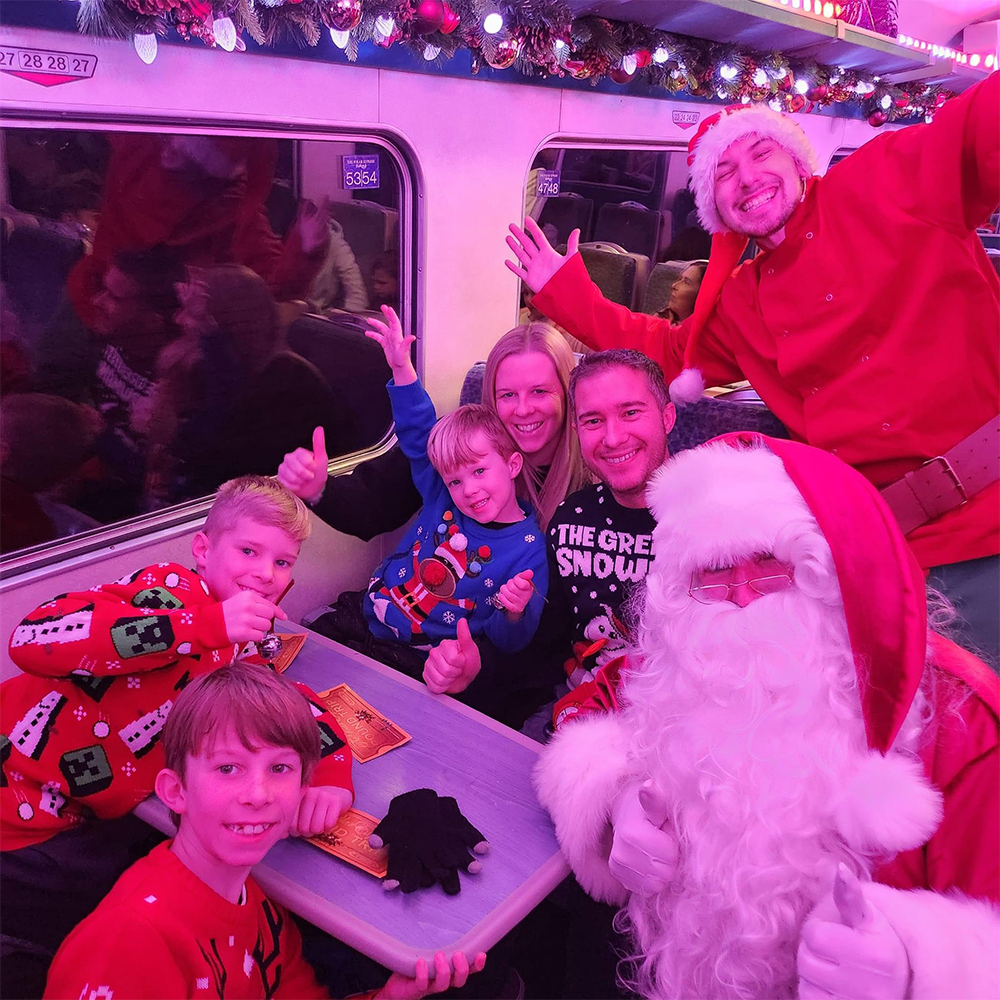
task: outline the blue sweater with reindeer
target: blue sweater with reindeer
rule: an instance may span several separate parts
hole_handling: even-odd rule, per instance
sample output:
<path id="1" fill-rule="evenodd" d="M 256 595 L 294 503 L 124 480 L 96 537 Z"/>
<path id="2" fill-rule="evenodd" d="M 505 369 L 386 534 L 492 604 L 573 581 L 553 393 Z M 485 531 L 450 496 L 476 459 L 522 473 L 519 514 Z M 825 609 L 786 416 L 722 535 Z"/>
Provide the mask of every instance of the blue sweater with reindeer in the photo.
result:
<path id="1" fill-rule="evenodd" d="M 472 636 L 485 635 L 498 648 L 511 654 L 525 648 L 535 633 L 546 593 L 548 572 L 545 541 L 530 503 L 519 501 L 527 513 L 523 521 L 490 528 L 463 514 L 452 501 L 447 487 L 427 457 L 427 440 L 436 420 L 434 405 L 419 381 L 404 386 L 388 385 L 399 444 L 409 460 L 413 479 L 424 504 L 398 550 L 383 562 L 371 580 L 363 607 L 372 634 L 418 647 L 428 646 L 456 637 L 458 618 L 467 618 Z M 521 618 L 513 623 L 496 603 L 496 594 L 506 581 L 531 568 L 535 590 Z"/>

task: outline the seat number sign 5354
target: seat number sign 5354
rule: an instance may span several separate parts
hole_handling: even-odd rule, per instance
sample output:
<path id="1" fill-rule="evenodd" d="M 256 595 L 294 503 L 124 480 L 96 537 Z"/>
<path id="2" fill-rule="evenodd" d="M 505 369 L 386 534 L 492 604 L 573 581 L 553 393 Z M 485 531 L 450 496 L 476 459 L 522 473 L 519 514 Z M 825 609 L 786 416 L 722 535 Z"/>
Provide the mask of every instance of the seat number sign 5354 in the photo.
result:
<path id="1" fill-rule="evenodd" d="M 98 61 L 97 57 L 91 54 L 6 46 L 0 46 L 0 71 L 43 86 L 52 86 L 93 77 Z"/>
<path id="2" fill-rule="evenodd" d="M 380 178 L 379 157 L 377 153 L 369 155 L 343 155 L 343 186 L 345 190 L 370 189 L 377 189 L 380 185 Z"/>

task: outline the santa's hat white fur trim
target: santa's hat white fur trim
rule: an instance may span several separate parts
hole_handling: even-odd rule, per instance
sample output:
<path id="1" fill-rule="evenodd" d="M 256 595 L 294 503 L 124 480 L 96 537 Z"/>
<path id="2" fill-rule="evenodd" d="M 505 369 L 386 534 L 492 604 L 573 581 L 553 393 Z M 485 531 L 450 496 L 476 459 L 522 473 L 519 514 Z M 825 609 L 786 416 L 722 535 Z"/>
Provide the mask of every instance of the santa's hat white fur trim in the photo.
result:
<path id="1" fill-rule="evenodd" d="M 817 157 L 811 143 L 802 128 L 789 116 L 774 111 L 765 105 L 753 105 L 723 112 L 720 120 L 700 137 L 691 156 L 690 185 L 702 225 L 711 233 L 727 231 L 716 209 L 714 190 L 716 169 L 722 153 L 735 141 L 751 134 L 775 139 L 793 156 L 807 177 L 816 174 L 818 167 Z"/>
<path id="2" fill-rule="evenodd" d="M 700 371 L 696 368 L 685 368 L 670 383 L 669 390 L 670 400 L 681 407 L 698 401 L 704 395 L 705 387 L 704 379 Z"/>
<path id="3" fill-rule="evenodd" d="M 928 783 L 919 761 L 901 753 L 891 753 L 885 756 L 871 751 L 840 792 L 834 804 L 833 813 L 838 830 L 852 848 L 865 853 L 896 853 L 920 847 L 928 841 L 939 825 L 943 814 L 942 794 Z"/>

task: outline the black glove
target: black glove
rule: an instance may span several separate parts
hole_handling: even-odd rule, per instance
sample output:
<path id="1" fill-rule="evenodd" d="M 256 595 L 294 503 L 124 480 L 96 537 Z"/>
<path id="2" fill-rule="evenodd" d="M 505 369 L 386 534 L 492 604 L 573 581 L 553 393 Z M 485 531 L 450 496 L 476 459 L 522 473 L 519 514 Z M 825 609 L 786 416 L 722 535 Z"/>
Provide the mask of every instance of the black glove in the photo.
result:
<path id="1" fill-rule="evenodd" d="M 483 836 L 461 813 L 453 797 L 440 798 L 432 789 L 417 789 L 397 796 L 391 801 L 388 813 L 371 834 L 369 842 L 374 849 L 389 846 L 388 871 L 382 887 L 389 890 L 399 887 L 406 894 L 439 881 L 446 894 L 454 895 L 460 892 L 459 869 L 474 874 L 481 870 L 481 863 L 469 853 L 470 847 L 477 854 L 486 854 L 489 846 Z"/>

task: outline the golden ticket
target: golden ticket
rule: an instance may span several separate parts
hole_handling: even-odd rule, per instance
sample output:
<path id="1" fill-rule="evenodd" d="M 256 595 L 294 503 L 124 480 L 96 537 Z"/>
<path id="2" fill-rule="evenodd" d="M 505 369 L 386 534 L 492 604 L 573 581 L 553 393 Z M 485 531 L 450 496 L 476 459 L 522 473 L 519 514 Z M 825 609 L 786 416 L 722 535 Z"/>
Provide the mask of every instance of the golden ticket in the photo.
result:
<path id="1" fill-rule="evenodd" d="M 324 704 L 339 724 L 344 733 L 356 761 L 363 764 L 409 741 L 411 736 L 375 709 L 345 683 L 317 695 L 319 701 Z"/>
<path id="2" fill-rule="evenodd" d="M 374 817 L 357 809 L 351 808 L 341 815 L 335 827 L 327 832 L 308 838 L 310 843 L 378 878 L 384 878 L 387 873 L 388 848 L 374 849 L 369 845 L 369 837 L 380 821 Z"/>
<path id="3" fill-rule="evenodd" d="M 273 666 L 276 672 L 281 673 L 286 671 L 301 649 L 307 637 L 306 633 L 298 633 L 281 635 L 281 650 L 273 661 Z"/>

